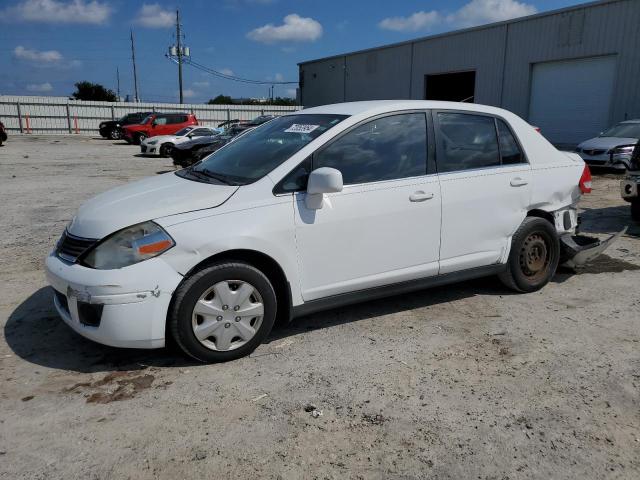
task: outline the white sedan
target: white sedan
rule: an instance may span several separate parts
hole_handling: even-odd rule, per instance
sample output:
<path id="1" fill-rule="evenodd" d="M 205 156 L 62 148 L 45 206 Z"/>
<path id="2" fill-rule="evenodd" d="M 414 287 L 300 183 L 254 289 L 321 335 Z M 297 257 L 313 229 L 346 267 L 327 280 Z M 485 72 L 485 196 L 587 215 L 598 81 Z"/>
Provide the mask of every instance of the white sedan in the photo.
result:
<path id="1" fill-rule="evenodd" d="M 338 104 L 306 109 L 274 119 L 221 148 L 193 167 L 145 179 L 103 193 L 83 204 L 46 261 L 48 279 L 54 290 L 54 304 L 62 319 L 75 331 L 98 342 L 119 347 L 162 348 L 170 335 L 187 354 L 202 362 L 227 361 L 249 354 L 267 338 L 277 318 L 283 321 L 325 309 L 482 276 L 497 275 L 510 288 L 519 292 L 535 292 L 550 282 L 560 261 L 582 262 L 603 250 L 607 244 L 576 239 L 577 203 L 592 188 L 589 169 L 577 154 L 560 152 L 520 117 L 498 108 L 473 104 L 429 101 L 375 101 Z"/>
<path id="2" fill-rule="evenodd" d="M 222 129 L 209 127 L 195 126 L 190 126 L 182 129 L 172 135 L 166 135 L 150 137 L 141 142 L 140 146 L 142 154 L 153 156 L 170 156 L 171 150 L 174 146 L 188 141 L 195 137 L 212 136 L 217 135 L 223 131 Z"/>

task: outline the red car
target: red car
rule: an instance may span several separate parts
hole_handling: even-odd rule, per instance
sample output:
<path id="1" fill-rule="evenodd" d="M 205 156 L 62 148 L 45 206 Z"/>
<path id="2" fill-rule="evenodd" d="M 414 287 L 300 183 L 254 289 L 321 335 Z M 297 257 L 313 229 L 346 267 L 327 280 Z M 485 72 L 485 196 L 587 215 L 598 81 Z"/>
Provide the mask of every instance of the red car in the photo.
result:
<path id="1" fill-rule="evenodd" d="M 161 135 L 171 135 L 187 126 L 198 125 L 197 119 L 194 114 L 182 113 L 155 113 L 145 118 L 142 123 L 138 124 L 122 126 L 123 137 L 128 143 L 139 144 L 146 138 Z"/>

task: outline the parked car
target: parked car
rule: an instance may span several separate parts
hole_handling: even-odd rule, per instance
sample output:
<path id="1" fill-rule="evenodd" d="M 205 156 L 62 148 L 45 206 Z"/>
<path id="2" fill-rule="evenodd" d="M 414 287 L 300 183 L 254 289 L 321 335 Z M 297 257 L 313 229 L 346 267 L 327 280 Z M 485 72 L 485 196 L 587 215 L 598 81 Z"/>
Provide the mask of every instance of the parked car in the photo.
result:
<path id="1" fill-rule="evenodd" d="M 580 155 L 585 162 L 589 165 L 612 168 L 624 171 L 630 167 L 631 156 L 635 145 L 640 137 L 640 119 L 634 119 L 621 122 L 607 130 L 603 132 L 597 137 L 588 140 L 579 144 L 575 151 Z"/>
<path id="2" fill-rule="evenodd" d="M 136 112 L 134 113 L 127 114 L 117 120 L 101 122 L 99 126 L 99 132 L 102 137 L 117 140 L 123 137 L 121 128 L 128 125 L 139 124 L 147 117 L 153 114 L 153 112 Z"/>
<path id="3" fill-rule="evenodd" d="M 0 146 L 6 141 L 8 137 L 7 134 L 4 124 L 0 121 Z"/>
<path id="4" fill-rule="evenodd" d="M 170 156 L 172 149 L 176 146 L 200 138 L 211 138 L 221 133 L 222 129 L 207 127 L 188 126 L 180 130 L 173 135 L 162 135 L 148 138 L 141 142 L 141 153 L 147 155 Z"/>
<path id="5" fill-rule="evenodd" d="M 592 189 L 589 169 L 576 153 L 561 153 L 527 123 L 506 110 L 474 104 L 426 101 L 377 101 L 348 103 L 311 108 L 279 117 L 230 143 L 192 167 L 131 183 L 98 195 L 81 206 L 46 261 L 48 280 L 53 287 L 55 308 L 70 327 L 85 337 L 116 347 L 161 348 L 170 334 L 185 352 L 201 362 L 226 361 L 248 355 L 266 338 L 275 322 L 351 303 L 488 275 L 498 275 L 507 286 L 519 292 L 538 291 L 551 280 L 561 259 L 586 261 L 610 242 L 584 242 L 576 236 L 578 200 Z"/>
<path id="6" fill-rule="evenodd" d="M 636 144 L 630 160 L 629 169 L 627 176 L 621 183 L 621 194 L 623 199 L 631 204 L 631 216 L 633 220 L 640 221 L 640 139 Z"/>
<path id="7" fill-rule="evenodd" d="M 198 121 L 194 114 L 180 113 L 156 113 L 149 116 L 139 124 L 122 127 L 123 137 L 128 143 L 139 144 L 147 138 L 162 135 L 173 135 L 178 131 L 188 126 L 198 125 Z"/>
<path id="8" fill-rule="evenodd" d="M 171 152 L 171 156 L 173 160 L 174 165 L 178 167 L 187 167 L 195 163 L 229 143 L 255 128 L 256 127 L 252 127 L 237 134 L 226 132 L 213 137 L 199 138 L 195 139 L 176 146 Z"/>
<path id="9" fill-rule="evenodd" d="M 247 129 L 254 128 L 275 118 L 277 118 L 273 115 L 261 115 L 249 121 L 245 122 L 241 121 L 233 124 L 229 126 L 229 132 L 233 134 L 237 134 L 242 132 Z"/>

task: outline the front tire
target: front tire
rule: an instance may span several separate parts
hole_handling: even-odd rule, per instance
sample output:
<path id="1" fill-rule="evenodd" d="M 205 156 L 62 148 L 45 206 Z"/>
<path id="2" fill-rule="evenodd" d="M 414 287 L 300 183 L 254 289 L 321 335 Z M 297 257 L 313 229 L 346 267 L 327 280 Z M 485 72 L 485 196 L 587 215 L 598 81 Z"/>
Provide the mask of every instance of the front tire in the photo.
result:
<path id="1" fill-rule="evenodd" d="M 171 143 L 164 143 L 160 148 L 159 153 L 161 157 L 168 157 L 171 155 L 171 151 L 173 148 L 173 144 Z"/>
<path id="2" fill-rule="evenodd" d="M 259 270 L 244 262 L 227 261 L 215 264 L 192 275 L 176 290 L 168 318 L 168 329 L 176 342 L 186 354 L 203 363 L 223 362 L 243 357 L 251 353 L 266 339 L 274 324 L 276 316 L 277 302 L 274 289 L 268 278 Z"/>
<path id="3" fill-rule="evenodd" d="M 112 129 L 109 133 L 109 138 L 112 140 L 118 140 L 122 138 L 121 133 L 119 129 L 115 128 L 116 129 Z"/>
<path id="4" fill-rule="evenodd" d="M 640 221 L 640 198 L 636 198 L 631 200 L 631 215 L 632 219 L 636 221 Z"/>
<path id="5" fill-rule="evenodd" d="M 560 245 L 558 236 L 554 226 L 547 220 L 536 217 L 527 217 L 513 236 L 510 254 L 507 264 L 507 270 L 499 275 L 500 280 L 508 287 L 516 291 L 525 293 L 537 291 L 545 286 L 551 279 L 555 273 L 558 266 L 560 255 Z"/>

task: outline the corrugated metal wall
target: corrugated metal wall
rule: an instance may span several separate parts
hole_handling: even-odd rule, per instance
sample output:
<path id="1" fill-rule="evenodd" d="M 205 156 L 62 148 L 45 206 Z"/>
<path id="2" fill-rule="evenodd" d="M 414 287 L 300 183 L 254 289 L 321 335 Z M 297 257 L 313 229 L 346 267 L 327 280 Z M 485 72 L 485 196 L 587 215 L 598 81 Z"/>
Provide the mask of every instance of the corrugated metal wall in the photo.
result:
<path id="1" fill-rule="evenodd" d="M 347 101 L 383 99 L 425 98 L 425 75 L 470 70 L 476 70 L 475 102 L 506 108 L 526 119 L 529 113 L 531 70 L 536 63 L 608 55 L 617 55 L 616 77 L 610 115 L 610 123 L 640 116 L 640 0 L 604 0 L 526 19 L 516 20 L 353 53 L 299 64 L 304 81 L 301 91 L 303 103 L 308 106 Z"/>
<path id="2" fill-rule="evenodd" d="M 250 120 L 261 114 L 269 114 L 276 115 L 298 110 L 303 107 L 278 106 L 178 104 L 148 103 L 100 102 L 90 102 L 70 100 L 65 97 L 5 96 L 0 96 L 0 119 L 8 130 L 16 132 L 27 131 L 27 121 L 32 133 L 76 133 L 76 127 L 80 134 L 97 134 L 98 125 L 101 121 L 117 119 L 128 113 L 140 111 L 175 112 L 190 112 L 195 114 L 200 124 L 207 126 L 216 126 L 221 122 L 230 119 Z"/>

